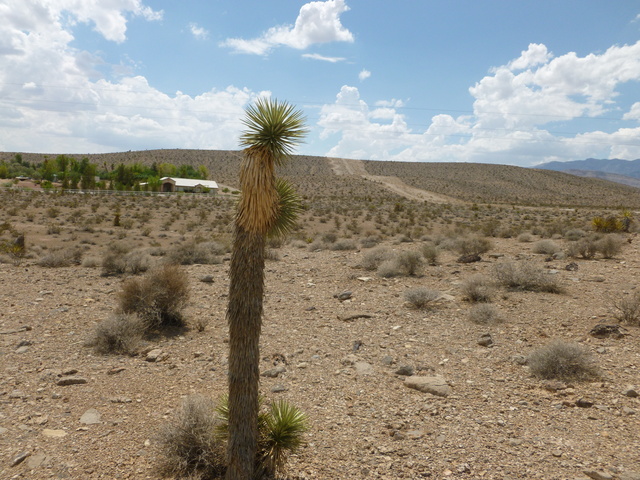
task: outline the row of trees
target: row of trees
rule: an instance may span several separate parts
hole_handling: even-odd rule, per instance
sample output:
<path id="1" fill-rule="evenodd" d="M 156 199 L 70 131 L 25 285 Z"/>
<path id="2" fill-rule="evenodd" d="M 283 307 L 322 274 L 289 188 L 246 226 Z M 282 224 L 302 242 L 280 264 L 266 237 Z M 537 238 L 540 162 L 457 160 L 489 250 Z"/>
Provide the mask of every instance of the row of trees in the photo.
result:
<path id="1" fill-rule="evenodd" d="M 23 160 L 22 155 L 18 153 L 10 160 L 0 160 L 0 179 L 13 178 L 21 176 L 32 178 L 37 181 L 50 182 L 59 182 L 63 189 L 98 189 L 125 190 L 159 190 L 161 177 L 174 177 L 198 179 L 207 179 L 209 174 L 207 168 L 201 165 L 196 168 L 190 165 L 182 165 L 178 166 L 168 163 L 145 165 L 139 163 L 110 165 L 105 163 L 101 166 L 91 162 L 87 157 L 80 159 L 64 155 L 59 155 L 54 159 L 45 158 L 42 163 L 31 163 Z"/>

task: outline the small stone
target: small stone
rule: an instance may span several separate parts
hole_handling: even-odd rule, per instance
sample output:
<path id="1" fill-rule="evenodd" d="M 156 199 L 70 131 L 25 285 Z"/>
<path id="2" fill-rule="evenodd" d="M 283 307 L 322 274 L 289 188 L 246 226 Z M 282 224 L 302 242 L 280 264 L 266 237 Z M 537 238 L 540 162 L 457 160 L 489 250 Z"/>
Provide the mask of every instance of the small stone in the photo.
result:
<path id="1" fill-rule="evenodd" d="M 589 477 L 594 480 L 613 480 L 614 477 L 610 474 L 601 470 L 584 470 L 583 473 Z"/>
<path id="2" fill-rule="evenodd" d="M 469 263 L 473 263 L 481 261 L 481 257 L 479 255 L 475 254 L 470 254 L 466 255 L 463 255 L 459 257 L 456 261 L 459 263 L 467 264 Z"/>
<path id="3" fill-rule="evenodd" d="M 575 401 L 576 406 L 582 408 L 589 408 L 593 406 L 595 404 L 591 401 L 583 398 L 581 398 Z"/>
<path id="4" fill-rule="evenodd" d="M 494 343 L 491 334 L 487 333 L 482 335 L 481 335 L 477 342 L 479 346 L 489 347 L 493 345 Z"/>
<path id="5" fill-rule="evenodd" d="M 47 459 L 46 455 L 42 454 L 32 455 L 28 460 L 27 463 L 28 468 L 33 469 L 40 467 Z"/>
<path id="6" fill-rule="evenodd" d="M 637 412 L 633 409 L 629 407 L 624 406 L 623 408 L 622 406 L 622 413 L 626 415 L 635 415 L 636 413 Z"/>
<path id="7" fill-rule="evenodd" d="M 21 346 L 16 349 L 15 352 L 17 354 L 23 354 L 28 352 L 29 350 L 29 346 L 28 346 L 24 345 L 26 346 Z"/>
<path id="8" fill-rule="evenodd" d="M 11 463 L 11 467 L 17 466 L 18 465 L 23 462 L 26 458 L 30 456 L 32 454 L 29 452 L 21 452 L 12 459 Z"/>
<path id="9" fill-rule="evenodd" d="M 413 367 L 408 365 L 403 365 L 398 368 L 395 372 L 396 375 L 406 376 L 410 376 L 414 375 L 415 372 Z"/>
<path id="10" fill-rule="evenodd" d="M 207 283 L 213 283 L 214 281 L 214 276 L 212 275 L 205 275 L 200 278 L 201 283 L 202 282 Z"/>
<path id="11" fill-rule="evenodd" d="M 160 349 L 154 349 L 150 351 L 146 354 L 145 360 L 148 362 L 159 362 L 166 358 L 169 355 L 167 355 Z"/>
<path id="12" fill-rule="evenodd" d="M 124 367 L 115 367 L 107 371 L 107 374 L 110 375 L 114 375 L 120 373 L 127 369 Z"/>
<path id="13" fill-rule="evenodd" d="M 560 458 L 562 455 L 562 451 L 558 450 L 554 450 L 552 453 L 553 456 L 557 458 Z"/>
<path id="14" fill-rule="evenodd" d="M 543 382 L 542 387 L 546 390 L 553 392 L 561 390 L 566 390 L 567 386 L 565 383 L 558 380 L 548 380 Z"/>
<path id="15" fill-rule="evenodd" d="M 394 364 L 395 362 L 393 358 L 394 357 L 388 356 L 384 356 L 381 361 L 383 365 L 388 366 L 390 366 Z"/>
<path id="16" fill-rule="evenodd" d="M 515 364 L 520 365 L 525 365 L 528 363 L 528 359 L 523 355 L 516 355 L 512 357 L 512 360 Z"/>
<path id="17" fill-rule="evenodd" d="M 357 375 L 364 376 L 369 376 L 374 374 L 375 372 L 372 365 L 366 362 L 359 362 L 361 361 L 354 363 L 354 367 Z"/>
<path id="18" fill-rule="evenodd" d="M 91 408 L 86 411 L 80 418 L 80 423 L 86 424 L 88 425 L 93 424 L 97 424 L 101 423 L 101 414 L 95 409 Z"/>
<path id="19" fill-rule="evenodd" d="M 64 386 L 84 384 L 88 383 L 87 379 L 84 378 L 79 376 L 66 376 L 68 377 L 63 377 L 59 379 L 56 383 L 57 386 Z"/>
<path id="20" fill-rule="evenodd" d="M 279 384 L 272 387 L 271 390 L 272 393 L 279 393 L 284 392 L 288 390 L 288 388 L 283 385 Z"/>
<path id="21" fill-rule="evenodd" d="M 61 373 L 62 376 L 69 376 L 78 373 L 78 369 L 72 368 L 64 370 Z"/>
<path id="22" fill-rule="evenodd" d="M 433 376 L 429 377 L 425 376 L 413 376 L 405 378 L 404 385 L 408 387 L 425 393 L 429 393 L 437 396 L 446 397 L 451 393 L 451 388 L 443 377 L 439 376 Z"/>
<path id="23" fill-rule="evenodd" d="M 565 270 L 570 271 L 577 271 L 578 269 L 579 268 L 577 263 L 573 262 L 572 262 L 565 266 Z"/>
<path id="24" fill-rule="evenodd" d="M 110 400 L 111 403 L 118 403 L 122 404 L 127 403 L 132 403 L 132 399 L 128 397 L 114 397 L 110 398 Z"/>
<path id="25" fill-rule="evenodd" d="M 350 291 L 344 291 L 340 293 L 335 295 L 334 297 L 338 299 L 340 301 L 344 301 L 352 298 L 352 292 Z"/>
<path id="26" fill-rule="evenodd" d="M 631 387 L 627 387 L 622 393 L 624 395 L 631 398 L 637 398 L 639 395 L 637 390 L 635 387 L 629 386 Z"/>
<path id="27" fill-rule="evenodd" d="M 286 372 L 286 368 L 283 366 L 278 366 L 276 367 L 262 372 L 261 376 L 265 377 L 274 378 L 275 378 L 282 374 Z"/>
<path id="28" fill-rule="evenodd" d="M 307 367 L 309 366 L 308 362 L 301 362 L 296 365 L 296 368 L 303 369 L 309 368 Z"/>
<path id="29" fill-rule="evenodd" d="M 22 399 L 26 398 L 27 395 L 22 391 L 20 390 L 14 390 L 9 394 L 9 398 L 12 399 Z"/>
<path id="30" fill-rule="evenodd" d="M 341 359 L 341 364 L 344 366 L 351 366 L 358 362 L 359 360 L 357 356 L 353 354 L 351 354 Z"/>
<path id="31" fill-rule="evenodd" d="M 63 430 L 44 429 L 42 432 L 43 435 L 47 437 L 57 438 L 61 438 L 67 435 L 67 432 Z"/>

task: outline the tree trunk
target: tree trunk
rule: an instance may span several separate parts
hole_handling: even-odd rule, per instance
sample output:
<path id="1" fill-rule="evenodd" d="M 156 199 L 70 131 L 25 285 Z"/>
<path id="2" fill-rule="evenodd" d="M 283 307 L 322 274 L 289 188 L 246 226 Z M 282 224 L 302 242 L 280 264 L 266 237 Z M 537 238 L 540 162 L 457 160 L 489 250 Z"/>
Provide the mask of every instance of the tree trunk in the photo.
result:
<path id="1" fill-rule="evenodd" d="M 259 343 L 263 308 L 265 236 L 259 233 L 250 233 L 241 226 L 236 224 L 234 241 L 230 269 L 230 287 L 227 319 L 229 326 L 229 427 L 227 480 L 250 480 L 253 476 L 258 436 L 257 420 L 259 407 L 258 395 L 259 377 Z"/>

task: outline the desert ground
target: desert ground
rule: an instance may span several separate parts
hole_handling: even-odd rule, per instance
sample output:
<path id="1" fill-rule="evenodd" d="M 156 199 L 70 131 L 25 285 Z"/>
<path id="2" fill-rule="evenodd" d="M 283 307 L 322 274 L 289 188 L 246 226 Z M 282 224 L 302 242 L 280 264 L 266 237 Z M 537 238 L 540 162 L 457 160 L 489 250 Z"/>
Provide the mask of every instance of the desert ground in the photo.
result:
<path id="1" fill-rule="evenodd" d="M 620 322 L 616 305 L 637 297 L 640 268 L 638 190 L 592 179 L 577 179 L 555 172 L 526 181 L 540 186 L 540 193 L 510 184 L 502 189 L 482 183 L 470 196 L 458 171 L 449 171 L 433 189 L 412 164 L 403 174 L 394 165 L 328 160 L 291 166 L 287 172 L 302 193 L 307 206 L 296 230 L 285 243 L 270 242 L 261 348 L 261 392 L 267 400 L 286 398 L 308 415 L 310 424 L 302 449 L 289 458 L 285 479 L 593 479 L 640 480 L 640 327 L 637 321 Z M 4 187 L 0 189 L 0 240 L 10 246 L 19 234 L 26 238 L 23 255 L 0 255 L 0 479 L 158 479 L 161 460 L 158 433 L 190 394 L 219 398 L 225 391 L 228 353 L 226 311 L 234 197 L 63 195 Z M 142 277 L 170 258 L 181 264 L 189 279 L 190 295 L 184 315 L 188 327 L 145 337 L 132 355 L 101 355 L 87 344 L 97 325 L 116 312 L 122 285 L 129 278 Z M 598 375 L 584 380 L 547 380 L 533 374 L 529 356 L 556 340 L 577 343 L 591 355 Z M 528 265 L 557 284 L 559 294 L 498 285 L 497 271 L 504 265 Z M 596 216 L 620 215 L 622 206 L 630 209 L 635 218 L 630 232 L 594 236 L 591 220 Z M 467 288 L 472 277 L 483 279 L 496 319 L 479 324 Z M 415 270 L 389 276 L 371 265 L 374 251 L 396 259 L 403 251 L 415 256 Z M 614 254 L 577 255 L 576 242 L 615 237 Z M 228 156 L 209 167 L 225 185 L 237 186 Z M 460 263 L 464 240 L 484 242 L 480 261 Z M 110 253 L 144 267 L 105 272 L 105 259 Z M 416 307 L 407 293 L 418 288 L 437 293 L 428 305 Z M 416 377 L 437 378 L 441 385 L 430 392 L 408 387 Z M 194 264 L 188 252 L 215 243 L 215 252 Z M 597 324 L 613 325 L 619 334 L 594 336 L 591 332 Z M 581 195 L 555 196 L 565 179 Z"/>

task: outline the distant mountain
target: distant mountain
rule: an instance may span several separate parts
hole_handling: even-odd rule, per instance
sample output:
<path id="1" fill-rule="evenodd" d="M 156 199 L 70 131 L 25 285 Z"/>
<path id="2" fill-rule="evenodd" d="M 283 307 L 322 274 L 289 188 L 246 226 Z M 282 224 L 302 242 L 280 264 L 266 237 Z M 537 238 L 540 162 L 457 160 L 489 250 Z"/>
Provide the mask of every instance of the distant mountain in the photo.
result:
<path id="1" fill-rule="evenodd" d="M 566 172 L 580 176 L 595 177 L 609 180 L 621 183 L 625 183 L 622 178 L 617 180 L 604 176 L 594 175 L 586 172 L 599 172 L 640 179 L 640 159 L 632 160 L 610 159 L 596 159 L 591 158 L 584 160 L 579 160 L 563 162 L 551 162 L 539 165 L 535 168 Z"/>

